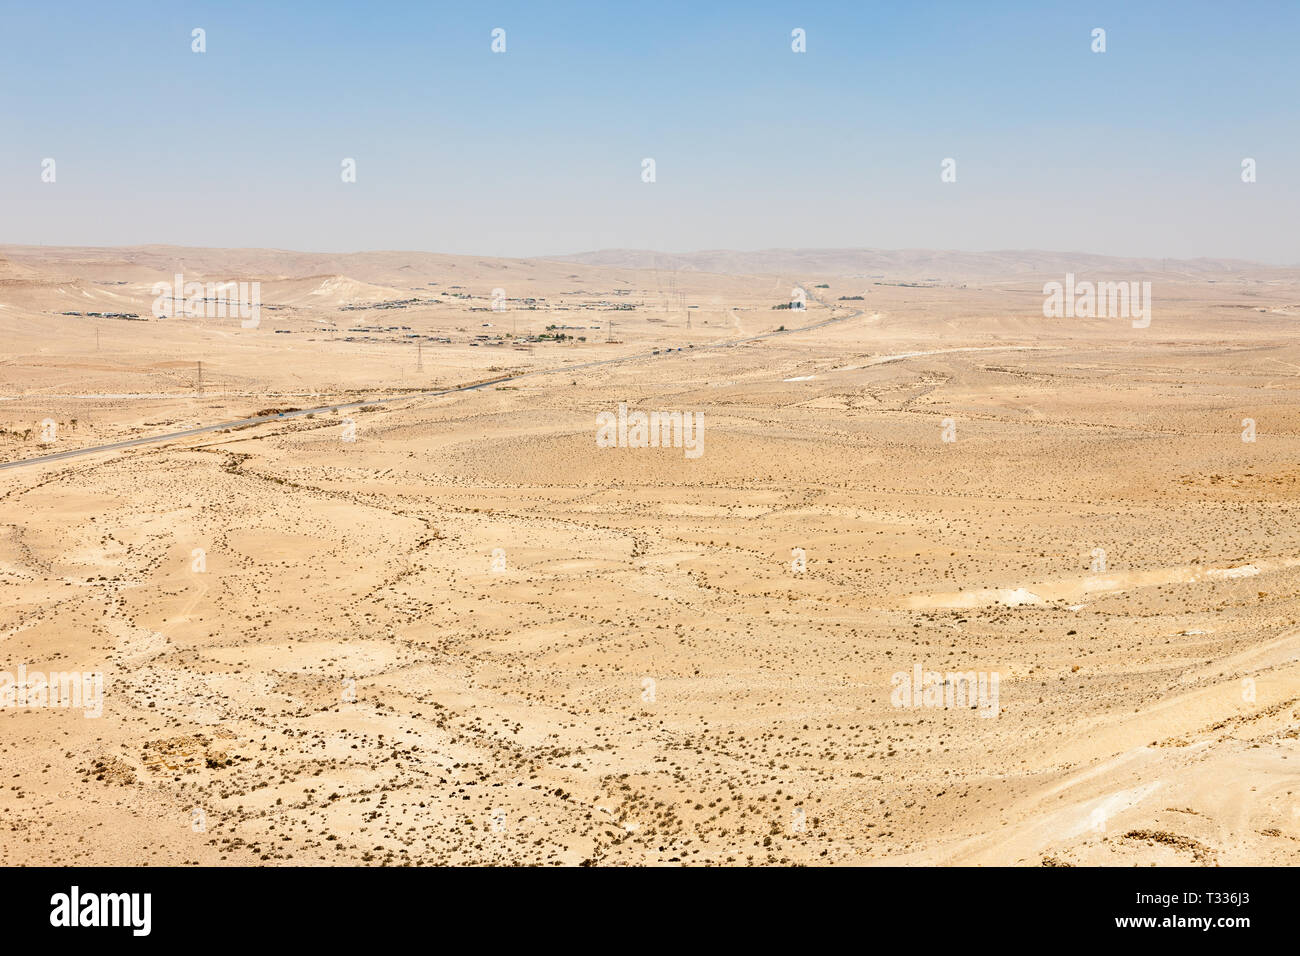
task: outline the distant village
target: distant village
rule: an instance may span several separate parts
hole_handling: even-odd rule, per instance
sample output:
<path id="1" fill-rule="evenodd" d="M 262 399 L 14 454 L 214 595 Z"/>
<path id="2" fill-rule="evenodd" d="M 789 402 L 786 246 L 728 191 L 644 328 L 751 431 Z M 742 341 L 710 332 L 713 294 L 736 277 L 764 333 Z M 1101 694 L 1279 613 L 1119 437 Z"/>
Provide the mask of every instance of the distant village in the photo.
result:
<path id="1" fill-rule="evenodd" d="M 99 312 L 88 312 L 67 311 L 59 313 L 65 316 L 103 318 L 126 320 L 131 320 L 146 321 L 148 320 L 135 313 Z"/>
<path id="2" fill-rule="evenodd" d="M 411 325 L 401 324 L 359 323 L 342 330 L 335 328 L 273 329 L 274 334 L 283 335 L 345 332 L 341 341 L 363 343 L 390 343 L 397 340 L 434 345 L 449 345 L 457 341 L 476 347 L 502 347 L 509 345 L 521 350 L 543 343 L 586 342 L 590 333 L 605 329 L 604 325 L 548 324 L 544 331 L 520 333 L 501 331 L 471 333 L 465 328 L 456 329 L 464 336 L 416 332 Z M 452 304 L 450 300 L 461 300 L 460 307 L 470 312 L 494 314 L 504 319 L 506 312 L 564 311 L 591 312 L 633 311 L 644 307 L 644 303 L 613 300 L 631 295 L 632 289 L 616 289 L 597 300 L 563 301 L 548 302 L 545 297 L 524 297 L 499 300 L 481 305 L 469 304 L 476 299 L 486 299 L 467 292 L 460 286 L 451 286 L 439 291 L 438 296 L 419 295 L 374 302 L 351 302 L 337 306 L 339 312 L 352 313 L 417 309 Z M 143 321 L 149 321 L 149 317 L 135 313 L 66 311 L 59 314 L 68 316 Z M 267 304 L 261 307 L 269 311 L 293 311 L 292 306 Z M 581 289 L 561 293 L 562 296 L 583 297 L 594 294 Z M 482 322 L 481 329 L 494 328 L 491 322 Z"/>

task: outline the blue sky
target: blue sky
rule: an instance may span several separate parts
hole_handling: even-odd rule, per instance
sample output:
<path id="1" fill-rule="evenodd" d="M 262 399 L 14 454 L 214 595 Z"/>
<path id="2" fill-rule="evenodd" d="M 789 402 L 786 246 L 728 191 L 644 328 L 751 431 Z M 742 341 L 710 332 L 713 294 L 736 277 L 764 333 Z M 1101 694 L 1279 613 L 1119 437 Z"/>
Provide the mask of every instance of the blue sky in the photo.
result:
<path id="1" fill-rule="evenodd" d="M 2 0 L 0 20 L 0 242 L 116 245 L 151 242 L 318 250 L 409 249 L 491 255 L 537 255 L 613 247 L 663 249 L 868 246 L 970 249 L 1033 248 L 1176 257 L 1226 256 L 1300 264 L 1299 3 L 803 3 L 486 3 L 62 2 L 45 5 Z M 1241 183 L 1242 158 L 1257 160 L 1258 182 Z M 191 53 L 192 28 L 206 29 L 207 53 Z M 1106 53 L 1090 52 L 1093 27 L 1107 30 Z M 41 160 L 55 158 L 57 182 L 41 183 Z M 357 182 L 340 181 L 344 157 L 357 160 Z M 940 182 L 940 163 L 957 160 L 957 182 Z M 657 182 L 641 182 L 642 158 L 655 158 Z M 494 27 L 506 29 L 506 53 L 489 50 Z M 795 26 L 807 33 L 807 53 L 790 51 Z"/>

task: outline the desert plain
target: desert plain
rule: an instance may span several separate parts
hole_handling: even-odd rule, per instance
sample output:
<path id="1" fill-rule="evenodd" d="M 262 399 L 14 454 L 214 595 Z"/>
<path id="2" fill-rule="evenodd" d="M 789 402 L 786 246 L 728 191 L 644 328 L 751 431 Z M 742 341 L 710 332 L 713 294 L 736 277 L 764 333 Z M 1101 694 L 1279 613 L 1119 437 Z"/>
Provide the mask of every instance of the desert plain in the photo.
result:
<path id="1" fill-rule="evenodd" d="M 0 707 L 0 865 L 1256 865 L 1300 863 L 1300 271 L 1224 261 L 1114 260 L 1067 254 L 784 251 L 673 256 L 617 251 L 556 259 L 495 259 L 399 252 L 340 254 L 168 247 L 72 248 L 3 246 L 0 262 L 0 671 L 100 673 L 103 707 Z M 1044 284 L 1065 276 L 1151 282 L 1151 319 L 1045 317 Z M 598 445 L 597 417 L 620 408 L 701 415 L 702 450 Z M 261 319 L 154 314 L 155 282 L 258 282 Z M 916 673 L 997 675 L 996 706 L 899 706 L 898 677 Z M 100 449 L 225 423 L 202 433 Z"/>

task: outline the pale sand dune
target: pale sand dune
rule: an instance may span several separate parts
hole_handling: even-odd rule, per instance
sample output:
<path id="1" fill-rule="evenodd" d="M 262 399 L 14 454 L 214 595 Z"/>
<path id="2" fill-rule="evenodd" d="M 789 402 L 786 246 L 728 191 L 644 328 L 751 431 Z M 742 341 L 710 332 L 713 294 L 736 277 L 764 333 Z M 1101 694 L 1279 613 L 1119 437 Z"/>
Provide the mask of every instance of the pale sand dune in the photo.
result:
<path id="1" fill-rule="evenodd" d="M 47 455 L 39 423 L 56 421 L 58 450 L 88 447 L 301 407 L 320 413 L 0 473 L 0 669 L 102 671 L 103 716 L 62 709 L 0 709 L 0 759 L 13 776 L 0 795 L 0 863 L 301 863 L 1253 865 L 1300 863 L 1300 347 L 1294 339 L 1300 275 L 1234 263 L 1175 264 L 1154 278 L 1154 322 L 1043 319 L 1041 281 L 1014 278 L 891 287 L 811 266 L 1021 274 L 1069 260 L 1035 252 L 989 257 L 712 254 L 687 273 L 627 252 L 564 262 L 382 253 L 331 256 L 276 250 L 0 248 L 0 459 Z M 151 320 L 152 287 L 181 268 L 197 280 L 262 282 L 261 327 L 226 318 Z M 596 416 L 618 408 L 703 413 L 703 450 L 596 447 Z M 997 672 L 997 716 L 967 707 L 894 706 L 894 676 Z M 545 371 L 466 392 L 334 412 L 332 406 Z M 481 344 L 555 326 L 587 341 Z M 775 310 L 795 281 L 811 291 L 808 311 Z M 140 312 L 142 321 L 61 315 L 66 311 Z M 493 289 L 505 289 L 509 311 L 492 312 Z"/>

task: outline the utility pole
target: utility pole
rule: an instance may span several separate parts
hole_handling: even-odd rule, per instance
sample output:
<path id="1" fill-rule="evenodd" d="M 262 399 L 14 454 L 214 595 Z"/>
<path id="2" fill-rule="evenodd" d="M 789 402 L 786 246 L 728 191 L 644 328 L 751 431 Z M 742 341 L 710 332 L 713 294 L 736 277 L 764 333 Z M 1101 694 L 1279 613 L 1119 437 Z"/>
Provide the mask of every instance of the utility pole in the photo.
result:
<path id="1" fill-rule="evenodd" d="M 422 371 L 422 341 L 417 338 L 417 371 Z"/>
<path id="2" fill-rule="evenodd" d="M 200 393 L 202 390 L 202 364 L 201 360 L 198 361 L 197 380 L 197 389 Z"/>
<path id="3" fill-rule="evenodd" d="M 100 351 L 100 330 L 97 324 L 95 329 L 96 339 L 96 351 Z"/>

